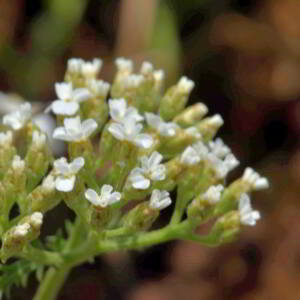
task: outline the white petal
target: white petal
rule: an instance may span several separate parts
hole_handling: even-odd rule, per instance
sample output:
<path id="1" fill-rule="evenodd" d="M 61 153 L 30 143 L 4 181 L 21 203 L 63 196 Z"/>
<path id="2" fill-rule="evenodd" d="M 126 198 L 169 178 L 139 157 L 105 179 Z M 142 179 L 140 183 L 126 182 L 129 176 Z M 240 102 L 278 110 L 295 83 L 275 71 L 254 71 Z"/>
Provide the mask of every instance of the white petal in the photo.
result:
<path id="1" fill-rule="evenodd" d="M 101 189 L 101 194 L 109 194 L 113 191 L 113 187 L 111 185 L 105 184 L 104 184 Z"/>
<path id="2" fill-rule="evenodd" d="M 124 133 L 124 129 L 123 125 L 117 123 L 113 123 L 109 126 L 108 130 L 115 138 L 120 140 L 124 140 L 125 136 Z"/>
<path id="3" fill-rule="evenodd" d="M 77 133 L 81 132 L 81 121 L 79 116 L 72 118 L 65 118 L 64 121 L 64 126 L 67 132 L 70 133 Z"/>
<path id="4" fill-rule="evenodd" d="M 108 102 L 110 115 L 113 120 L 119 122 L 124 118 L 126 112 L 127 106 L 126 100 L 122 98 L 120 99 L 110 99 Z"/>
<path id="5" fill-rule="evenodd" d="M 160 163 L 163 159 L 163 157 L 159 152 L 155 151 L 154 151 L 149 158 L 149 165 L 151 166 L 155 166 L 160 164 Z"/>
<path id="6" fill-rule="evenodd" d="M 114 192 L 110 195 L 109 199 L 109 203 L 108 204 L 110 205 L 115 203 L 119 201 L 120 201 L 121 197 L 121 193 L 117 192 Z"/>
<path id="7" fill-rule="evenodd" d="M 54 169 L 58 171 L 61 174 L 65 174 L 69 172 L 69 164 L 67 162 L 66 158 L 64 157 L 61 158 L 54 161 Z"/>
<path id="8" fill-rule="evenodd" d="M 3 124 L 4 124 L 11 127 L 15 130 L 18 130 L 22 128 L 23 126 L 23 125 L 19 118 L 16 117 L 16 114 L 12 113 L 13 114 L 8 114 L 3 117 Z"/>
<path id="9" fill-rule="evenodd" d="M 125 118 L 132 118 L 137 122 L 143 121 L 144 119 L 144 117 L 139 114 L 137 109 L 134 107 L 130 106 L 126 111 L 125 116 Z"/>
<path id="10" fill-rule="evenodd" d="M 84 165 L 85 161 L 83 157 L 78 157 L 72 161 L 69 165 L 70 169 L 70 171 L 72 174 L 76 174 Z"/>
<path id="11" fill-rule="evenodd" d="M 158 165 L 160 166 L 156 166 L 156 168 L 152 171 L 151 175 L 151 179 L 153 180 L 160 181 L 165 179 L 166 177 L 166 169 L 165 165 Z"/>
<path id="12" fill-rule="evenodd" d="M 149 148 L 151 147 L 153 143 L 153 139 L 151 135 L 147 134 L 138 134 L 134 139 L 134 143 L 138 146 L 142 147 L 143 148 Z"/>
<path id="13" fill-rule="evenodd" d="M 143 190 L 149 188 L 150 184 L 150 180 L 145 178 L 144 176 L 140 174 L 141 175 L 136 175 L 131 177 L 132 185 L 133 187 L 137 189 L 141 189 Z"/>
<path id="14" fill-rule="evenodd" d="M 59 127 L 55 129 L 52 136 L 54 140 L 55 139 L 66 141 L 71 141 L 75 140 L 70 136 L 67 133 L 64 127 Z"/>
<path id="15" fill-rule="evenodd" d="M 97 192 L 92 189 L 87 189 L 85 192 L 85 198 L 94 205 L 97 206 L 101 205 L 100 204 L 100 199 L 97 193 Z"/>
<path id="16" fill-rule="evenodd" d="M 63 100 L 67 100 L 71 98 L 72 92 L 72 83 L 67 83 L 63 82 L 61 83 L 56 83 L 55 85 L 55 89 L 56 93 L 59 98 L 59 99 Z"/>
<path id="17" fill-rule="evenodd" d="M 64 192 L 68 192 L 73 190 L 76 178 L 75 176 L 74 176 L 67 178 L 60 176 L 58 177 L 57 177 L 55 182 L 56 188 L 59 191 Z"/>
<path id="18" fill-rule="evenodd" d="M 51 106 L 53 113 L 57 115 L 65 115 L 69 116 L 73 115 L 78 111 L 79 107 L 78 103 L 74 102 L 68 102 L 61 100 L 57 100 L 53 102 Z"/>
<path id="19" fill-rule="evenodd" d="M 72 94 L 72 100 L 78 103 L 80 103 L 89 99 L 90 97 L 91 99 L 91 94 L 88 89 L 84 88 L 77 88 L 79 89 L 75 89 Z"/>
<path id="20" fill-rule="evenodd" d="M 160 125 L 162 121 L 160 117 L 152 113 L 145 113 L 147 124 L 151 127 L 158 129 L 158 128 Z"/>
<path id="21" fill-rule="evenodd" d="M 85 137 L 83 138 L 88 138 L 96 129 L 98 126 L 97 122 L 93 119 L 88 119 L 84 121 L 83 122 L 81 126 L 82 128 L 82 135 Z"/>

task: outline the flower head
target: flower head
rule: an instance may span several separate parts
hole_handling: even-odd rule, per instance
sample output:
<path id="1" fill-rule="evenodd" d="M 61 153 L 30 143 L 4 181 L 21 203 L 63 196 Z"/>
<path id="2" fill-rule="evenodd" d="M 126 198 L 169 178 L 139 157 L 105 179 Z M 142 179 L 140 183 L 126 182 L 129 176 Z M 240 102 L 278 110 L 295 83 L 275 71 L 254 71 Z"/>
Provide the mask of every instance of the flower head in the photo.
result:
<path id="1" fill-rule="evenodd" d="M 239 200 L 239 208 L 238 206 L 240 216 L 240 220 L 242 224 L 247 225 L 253 226 L 257 223 L 255 222 L 260 219 L 260 213 L 257 211 L 252 209 L 251 205 L 250 198 L 246 193 L 242 194 Z"/>
<path id="2" fill-rule="evenodd" d="M 81 120 L 79 116 L 78 116 L 74 118 L 65 118 L 64 121 L 64 127 L 59 127 L 54 130 L 53 134 L 53 138 L 69 142 L 78 142 L 83 141 L 89 138 L 90 135 L 96 130 L 97 126 L 98 126 L 96 121 L 92 119 L 90 119 L 84 120 L 81 124 Z"/>
<path id="3" fill-rule="evenodd" d="M 220 138 L 218 138 L 214 141 L 210 141 L 209 144 L 208 144 L 211 151 L 213 153 L 218 157 L 220 158 L 224 158 L 231 152 L 230 148 L 226 145 L 224 143 L 222 139 Z"/>
<path id="4" fill-rule="evenodd" d="M 220 200 L 221 194 L 224 189 L 224 186 L 220 184 L 218 185 L 209 187 L 207 191 L 201 196 L 204 200 L 206 200 L 211 204 L 215 204 L 219 202 Z"/>
<path id="5" fill-rule="evenodd" d="M 64 82 L 55 84 L 55 89 L 58 99 L 52 102 L 50 106 L 46 108 L 45 112 L 50 112 L 51 110 L 57 115 L 65 115 L 69 116 L 73 115 L 78 111 L 79 107 L 79 103 L 85 101 L 91 97 L 91 94 L 88 89 L 84 88 L 73 89 L 72 83 L 67 83 Z"/>
<path id="6" fill-rule="evenodd" d="M 246 182 L 250 185 L 252 189 L 256 190 L 260 190 L 265 189 L 269 187 L 269 183 L 267 179 L 268 178 L 262 177 L 256 172 L 251 168 L 249 167 L 247 168 L 246 168 L 243 175 L 242 180 Z"/>
<path id="7" fill-rule="evenodd" d="M 96 96 L 106 98 L 108 94 L 110 88 L 110 84 L 102 80 L 97 80 L 93 78 L 87 80 L 87 86 L 92 93 Z"/>
<path id="8" fill-rule="evenodd" d="M 144 119 L 138 112 L 138 110 L 134 107 L 130 106 L 128 108 L 127 103 L 125 99 L 121 98 L 122 99 L 110 99 L 108 102 L 109 108 L 109 112 L 112 119 L 116 122 L 121 123 L 126 119 L 131 118 L 135 120 L 136 122 L 143 121 Z"/>
<path id="9" fill-rule="evenodd" d="M 106 207 L 113 204 L 121 200 L 121 194 L 118 192 L 113 192 L 113 187 L 110 185 L 106 184 L 102 186 L 100 195 L 96 194 L 98 193 L 92 189 L 87 189 L 85 192 L 85 198 L 95 206 Z"/>
<path id="10" fill-rule="evenodd" d="M 99 72 L 102 66 L 102 60 L 98 58 L 96 58 L 91 61 L 84 61 L 83 59 L 77 58 L 72 58 L 68 60 L 67 72 L 82 76 L 87 79 L 88 78 L 95 78 Z"/>
<path id="11" fill-rule="evenodd" d="M 149 204 L 151 208 L 157 210 L 161 210 L 169 206 L 172 202 L 171 198 L 169 196 L 169 192 L 165 191 L 161 191 L 156 189 L 152 192 L 150 200 L 150 204 Z"/>
<path id="12" fill-rule="evenodd" d="M 22 224 L 15 226 L 13 233 L 14 236 L 18 237 L 22 237 L 27 235 L 30 229 L 30 225 L 27 223 L 23 223 L 25 224 Z"/>
<path id="13" fill-rule="evenodd" d="M 20 106 L 20 109 L 14 112 L 8 114 L 3 117 L 3 124 L 7 125 L 11 127 L 15 130 L 18 130 L 22 128 L 28 122 L 31 117 L 32 113 L 32 108 L 30 103 L 28 101 Z"/>
<path id="14" fill-rule="evenodd" d="M 209 152 L 209 150 L 205 144 L 203 142 L 199 141 L 198 142 L 192 145 L 187 147 L 182 154 L 180 160 L 182 164 L 189 165 L 194 165 L 200 162 L 201 160 L 206 159 Z"/>
<path id="15" fill-rule="evenodd" d="M 25 166 L 25 161 L 21 159 L 21 157 L 17 155 L 16 154 L 13 158 L 12 165 L 13 170 L 17 171 L 21 171 L 22 172 L 24 170 Z"/>
<path id="16" fill-rule="evenodd" d="M 176 134 L 176 130 L 180 128 L 179 127 L 176 123 L 170 122 L 164 122 L 162 119 L 162 118 L 155 114 L 151 113 L 145 113 L 147 124 L 151 127 L 157 130 L 158 133 L 163 136 L 173 136 Z"/>
<path id="17" fill-rule="evenodd" d="M 80 157 L 79 157 L 75 159 L 70 163 L 68 163 L 66 157 L 65 159 L 64 157 L 59 159 L 54 162 L 54 173 L 56 177 L 55 182 L 55 186 L 58 191 L 64 192 L 68 192 L 73 190 L 76 178 L 76 175 L 79 171 L 84 165 L 84 158 Z"/>
<path id="18" fill-rule="evenodd" d="M 137 189 L 148 189 L 151 183 L 150 179 L 151 180 L 156 181 L 160 181 L 166 179 L 166 169 L 165 165 L 160 164 L 163 159 L 162 155 L 156 151 L 151 154 L 149 158 L 147 156 L 143 156 L 140 158 L 141 166 L 142 167 L 134 168 L 131 172 L 129 177 L 132 183 L 132 186 Z"/>
<path id="19" fill-rule="evenodd" d="M 144 148 L 149 148 L 153 145 L 153 140 L 151 136 L 147 134 L 144 134 L 140 133 L 143 128 L 142 124 L 138 123 L 132 118 L 125 118 L 123 122 L 122 123 L 118 123 L 114 122 L 109 126 L 108 131 L 117 139 L 123 141 L 128 141 L 136 145 L 137 146 Z"/>

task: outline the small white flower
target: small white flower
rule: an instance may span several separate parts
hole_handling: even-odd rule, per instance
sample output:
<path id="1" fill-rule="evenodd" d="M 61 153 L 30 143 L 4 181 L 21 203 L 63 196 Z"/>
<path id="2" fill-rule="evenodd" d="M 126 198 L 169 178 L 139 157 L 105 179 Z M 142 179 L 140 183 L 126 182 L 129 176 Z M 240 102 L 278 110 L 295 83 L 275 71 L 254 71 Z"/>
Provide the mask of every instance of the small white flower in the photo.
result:
<path id="1" fill-rule="evenodd" d="M 140 158 L 141 166 L 140 168 L 134 168 L 131 172 L 129 177 L 133 187 L 137 189 L 146 189 L 150 187 L 151 181 L 149 180 L 156 181 L 160 181 L 166 179 L 166 169 L 165 165 L 161 164 L 163 157 L 161 154 L 156 151 L 151 154 L 149 158 L 147 156 L 143 156 Z"/>
<path id="2" fill-rule="evenodd" d="M 33 147 L 37 149 L 38 150 L 42 149 L 44 147 L 46 140 L 46 136 L 45 134 L 40 132 L 36 130 L 34 132 L 33 130 L 32 139 L 32 143 Z"/>
<path id="3" fill-rule="evenodd" d="M 13 235 L 17 237 L 22 237 L 27 235 L 29 231 L 30 227 L 31 226 L 27 223 L 23 223 L 25 224 L 17 225 L 14 229 Z"/>
<path id="4" fill-rule="evenodd" d="M 88 189 L 85 191 L 85 195 L 86 199 L 94 205 L 97 206 L 103 207 L 103 208 L 113 204 L 121 200 L 121 194 L 118 192 L 113 192 L 113 186 L 109 185 L 106 184 L 102 186 L 100 195 L 96 194 L 98 193 L 92 189 Z"/>
<path id="5" fill-rule="evenodd" d="M 55 185 L 57 190 L 63 192 L 68 192 L 73 190 L 76 178 L 76 175 L 79 171 L 84 165 L 84 158 L 82 157 L 75 158 L 69 165 L 65 157 L 59 159 L 54 162 L 54 173 L 56 176 Z"/>
<path id="6" fill-rule="evenodd" d="M 140 133 L 143 128 L 143 124 L 137 123 L 134 119 L 130 118 L 125 118 L 127 119 L 124 119 L 123 123 L 118 123 L 114 122 L 109 126 L 108 131 L 117 139 L 123 141 L 128 141 L 133 143 L 137 146 L 144 148 L 148 148 L 152 146 L 153 142 L 152 136 L 148 134 L 144 134 Z"/>
<path id="7" fill-rule="evenodd" d="M 131 60 L 123 58 L 124 57 L 120 57 L 115 60 L 115 63 L 119 72 L 126 73 L 130 74 L 133 70 L 133 62 Z"/>
<path id="8" fill-rule="evenodd" d="M 33 226 L 37 227 L 41 226 L 41 225 L 43 221 L 43 214 L 40 212 L 34 212 L 30 217 L 30 222 Z"/>
<path id="9" fill-rule="evenodd" d="M 81 71 L 82 75 L 86 78 L 95 78 L 100 71 L 100 70 L 102 66 L 102 60 L 98 58 L 95 58 L 91 61 L 84 61 L 81 66 Z"/>
<path id="10" fill-rule="evenodd" d="M 170 122 L 164 122 L 161 117 L 155 114 L 151 113 L 145 113 L 147 124 L 158 131 L 160 135 L 165 136 L 173 136 L 176 134 L 176 130 L 180 128 L 176 123 Z"/>
<path id="11" fill-rule="evenodd" d="M 81 123 L 80 117 L 78 116 L 74 118 L 65 118 L 64 121 L 64 127 L 59 127 L 54 130 L 53 134 L 53 138 L 69 142 L 78 142 L 82 141 L 87 140 L 92 133 L 96 130 L 97 126 L 98 126 L 96 121 L 92 119 L 89 119 L 85 120 Z"/>
<path id="12" fill-rule="evenodd" d="M 189 79 L 185 76 L 182 76 L 179 81 L 177 85 L 177 87 L 180 92 L 185 94 L 189 94 L 191 92 L 195 85 L 194 81 L 193 81 Z"/>
<path id="13" fill-rule="evenodd" d="M 144 82 L 145 78 L 143 75 L 137 74 L 131 74 L 125 77 L 124 77 L 122 82 L 125 88 L 126 88 L 130 89 L 139 87 L 143 82 Z"/>
<path id="14" fill-rule="evenodd" d="M 169 192 L 165 191 L 155 190 L 153 190 L 150 200 L 150 204 L 149 204 L 152 209 L 161 210 L 169 206 L 172 202 L 171 198 L 169 196 Z"/>
<path id="15" fill-rule="evenodd" d="M 32 113 L 32 108 L 30 103 L 28 101 L 20 106 L 20 109 L 14 112 L 8 114 L 3 117 L 3 124 L 7 125 L 11 127 L 15 130 L 18 130 L 22 128 L 28 122 L 31 117 Z"/>
<path id="16" fill-rule="evenodd" d="M 239 162 L 232 153 L 228 154 L 225 158 L 224 160 L 223 160 L 218 157 L 213 153 L 209 153 L 207 156 L 207 160 L 209 161 L 216 172 L 218 177 L 221 178 L 225 178 L 229 172 L 235 168 L 237 165 L 238 167 Z"/>
<path id="17" fill-rule="evenodd" d="M 160 91 L 162 88 L 164 81 L 165 75 L 163 70 L 157 70 L 153 72 L 154 84 L 154 88 L 158 91 Z"/>
<path id="18" fill-rule="evenodd" d="M 252 209 L 251 205 L 250 198 L 246 193 L 242 194 L 239 200 L 239 208 L 238 206 L 240 216 L 240 220 L 242 224 L 247 225 L 253 226 L 256 225 L 256 221 L 260 219 L 260 213 L 257 211 Z"/>
<path id="19" fill-rule="evenodd" d="M 201 159 L 205 159 L 207 156 L 209 152 L 209 150 L 207 146 L 201 141 L 197 141 L 199 142 L 194 143 L 192 146 L 198 154 L 199 155 Z"/>
<path id="20" fill-rule="evenodd" d="M 69 116 L 73 115 L 78 111 L 79 107 L 79 103 L 87 100 L 92 96 L 88 89 L 84 88 L 73 89 L 72 83 L 67 83 L 64 82 L 55 84 L 55 90 L 59 100 L 52 102 L 50 106 L 45 109 L 46 114 L 52 110 L 54 114 L 59 115 L 65 115 Z"/>
<path id="21" fill-rule="evenodd" d="M 87 80 L 87 86 L 92 93 L 96 96 L 106 98 L 108 94 L 110 88 L 110 84 L 102 80 L 97 80 L 93 78 Z"/>
<path id="22" fill-rule="evenodd" d="M 192 136 L 198 139 L 200 139 L 202 136 L 200 132 L 198 132 L 197 128 L 193 126 L 186 128 L 185 131 L 187 134 Z"/>
<path id="23" fill-rule="evenodd" d="M 221 138 L 218 138 L 214 141 L 210 141 L 208 145 L 212 152 L 213 153 L 218 157 L 221 158 L 223 158 L 231 152 L 230 148 L 225 144 Z"/>
<path id="24" fill-rule="evenodd" d="M 80 58 L 72 58 L 68 60 L 67 65 L 67 71 L 70 73 L 75 73 L 80 74 L 82 65 L 85 62 Z"/>
<path id="25" fill-rule="evenodd" d="M 13 157 L 12 166 L 13 170 L 22 172 L 24 170 L 25 166 L 25 161 L 20 158 L 20 156 L 16 155 Z"/>
<path id="26" fill-rule="evenodd" d="M 251 168 L 249 167 L 247 167 L 244 172 L 242 179 L 250 185 L 252 189 L 256 190 L 260 190 L 265 189 L 269 187 L 269 183 L 266 177 L 261 177 L 261 176 Z"/>
<path id="27" fill-rule="evenodd" d="M 8 131 L 4 133 L 0 133 L 0 147 L 4 148 L 8 148 L 11 147 L 13 139 L 12 131 L 8 130 L 10 131 Z"/>
<path id="28" fill-rule="evenodd" d="M 191 146 L 188 146 L 184 151 L 181 156 L 180 161 L 182 164 L 187 165 L 194 165 L 200 162 L 201 158 L 197 151 Z"/>
<path id="29" fill-rule="evenodd" d="M 207 200 L 211 205 L 215 204 L 219 202 L 221 197 L 221 193 L 223 192 L 224 188 L 224 186 L 220 184 L 219 185 L 213 186 L 210 187 L 201 197 L 205 200 Z"/>
<path id="30" fill-rule="evenodd" d="M 131 118 L 135 120 L 137 122 L 143 121 L 144 119 L 138 112 L 138 111 L 135 107 L 129 106 L 128 108 L 126 100 L 123 98 L 119 99 L 109 99 L 108 103 L 110 116 L 116 122 L 121 123 L 126 119 Z"/>
<path id="31" fill-rule="evenodd" d="M 151 74 L 154 70 L 153 65 L 149 62 L 145 62 L 147 61 L 143 62 L 141 66 L 140 73 L 145 76 L 147 76 Z"/>

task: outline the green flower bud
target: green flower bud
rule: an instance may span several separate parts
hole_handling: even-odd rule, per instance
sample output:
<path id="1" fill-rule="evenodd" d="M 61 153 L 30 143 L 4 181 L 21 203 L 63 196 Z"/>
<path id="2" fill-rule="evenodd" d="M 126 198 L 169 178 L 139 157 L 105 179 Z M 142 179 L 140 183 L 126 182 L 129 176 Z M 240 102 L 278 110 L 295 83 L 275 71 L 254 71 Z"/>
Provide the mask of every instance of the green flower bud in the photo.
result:
<path id="1" fill-rule="evenodd" d="M 201 103 L 197 103 L 190 106 L 185 109 L 172 120 L 180 126 L 186 128 L 194 125 L 198 122 L 207 114 L 208 110 L 207 106 L 205 104 Z"/>
<path id="2" fill-rule="evenodd" d="M 3 179 L 3 177 L 11 165 L 13 158 L 16 154 L 16 149 L 12 144 L 13 140 L 12 131 L 8 131 L 5 133 L 0 133 L 0 179 Z"/>
<path id="3" fill-rule="evenodd" d="M 159 109 L 159 113 L 162 118 L 167 121 L 172 120 L 178 113 L 182 112 L 187 103 L 189 95 L 194 87 L 194 82 L 183 76 L 176 85 L 168 89 L 168 90 L 161 100 Z"/>
<path id="4" fill-rule="evenodd" d="M 195 126 L 201 135 L 202 135 L 203 141 L 207 142 L 213 139 L 215 136 L 220 127 L 222 126 L 224 122 L 221 116 L 217 114 L 211 117 L 208 117 L 204 119 L 197 124 Z"/>

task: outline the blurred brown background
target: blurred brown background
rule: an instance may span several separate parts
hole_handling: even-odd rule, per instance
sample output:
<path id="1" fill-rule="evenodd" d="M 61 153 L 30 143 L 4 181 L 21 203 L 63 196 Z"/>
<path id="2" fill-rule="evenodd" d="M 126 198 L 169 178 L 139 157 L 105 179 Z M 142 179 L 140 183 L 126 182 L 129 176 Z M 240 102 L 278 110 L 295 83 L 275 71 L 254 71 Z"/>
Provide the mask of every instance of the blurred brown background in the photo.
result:
<path id="1" fill-rule="evenodd" d="M 120 1 L 98 0 L 0 0 L 0 90 L 7 92 L 13 91 L 36 103 L 54 100 L 53 82 L 62 81 L 66 62 L 69 57 L 102 58 L 105 63 L 100 75 L 106 80 L 111 80 L 114 73 L 114 59 L 118 56 L 130 57 L 138 64 L 144 60 L 150 60 L 159 68 L 166 69 L 167 87 L 184 74 L 197 82 L 189 103 L 204 101 L 213 113 L 221 113 L 225 120 L 225 125 L 219 135 L 230 145 L 242 164 L 232 175 L 230 180 L 240 175 L 244 167 L 250 165 L 269 178 L 271 183 L 269 191 L 253 195 L 253 206 L 261 210 L 263 218 L 255 228 L 245 228 L 238 241 L 213 250 L 192 243 L 176 242 L 154 247 L 146 251 L 127 254 L 113 254 L 97 259 L 94 264 L 86 264 L 74 270 L 61 293 L 60 300 L 79 300 L 83 299 L 166 300 L 176 299 L 202 300 L 233 299 L 246 300 L 261 299 L 280 300 L 284 299 L 295 300 L 300 299 L 300 155 L 299 147 L 300 117 L 300 0 L 165 0 L 126 0 Z M 32 277 L 28 289 L 15 289 L 11 299 L 31 299 L 36 283 Z M 170 211 L 166 211 L 162 218 L 168 218 Z"/>

